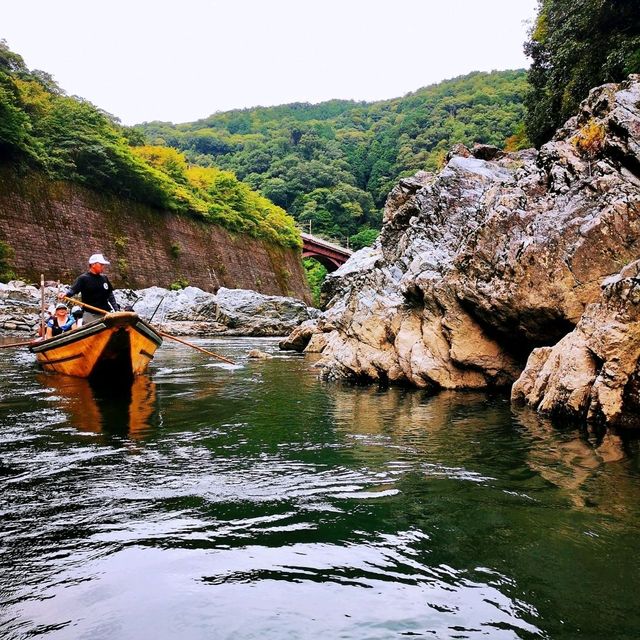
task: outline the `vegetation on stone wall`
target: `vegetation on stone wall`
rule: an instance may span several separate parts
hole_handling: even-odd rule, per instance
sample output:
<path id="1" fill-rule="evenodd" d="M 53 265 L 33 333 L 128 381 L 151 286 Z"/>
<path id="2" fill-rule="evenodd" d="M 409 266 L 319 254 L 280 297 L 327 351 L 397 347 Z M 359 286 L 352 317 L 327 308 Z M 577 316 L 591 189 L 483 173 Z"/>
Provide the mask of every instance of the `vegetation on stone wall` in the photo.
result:
<path id="1" fill-rule="evenodd" d="M 12 260 L 15 254 L 13 248 L 4 241 L 0 241 L 0 282 L 6 282 L 15 278 L 16 276 L 12 266 Z"/>
<path id="2" fill-rule="evenodd" d="M 142 140 L 136 132 L 120 125 L 116 119 L 85 100 L 67 96 L 48 73 L 28 69 L 19 55 L 9 50 L 5 42 L 0 40 L 0 162 L 25 165 L 45 171 L 52 178 L 73 181 L 101 191 L 106 191 L 168 211 L 193 215 L 239 233 L 245 233 L 279 245 L 297 247 L 302 243 L 293 221 L 285 211 L 237 180 L 231 173 L 212 168 L 190 168 L 184 156 L 173 149 L 141 146 Z"/>

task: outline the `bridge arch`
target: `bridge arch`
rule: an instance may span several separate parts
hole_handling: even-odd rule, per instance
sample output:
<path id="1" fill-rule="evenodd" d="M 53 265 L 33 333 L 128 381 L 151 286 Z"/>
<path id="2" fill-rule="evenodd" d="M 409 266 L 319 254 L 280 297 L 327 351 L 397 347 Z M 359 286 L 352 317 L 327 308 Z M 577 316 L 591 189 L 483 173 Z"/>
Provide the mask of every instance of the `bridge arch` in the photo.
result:
<path id="1" fill-rule="evenodd" d="M 321 264 L 326 268 L 328 272 L 332 272 L 338 269 L 344 262 L 340 262 L 330 257 L 317 253 L 313 251 L 303 251 L 302 258 L 310 258 L 314 259 Z"/>
<path id="2" fill-rule="evenodd" d="M 303 249 L 302 258 L 313 258 L 323 265 L 330 272 L 334 271 L 347 261 L 353 252 L 350 250 L 307 233 L 302 233 L 303 245 Z"/>

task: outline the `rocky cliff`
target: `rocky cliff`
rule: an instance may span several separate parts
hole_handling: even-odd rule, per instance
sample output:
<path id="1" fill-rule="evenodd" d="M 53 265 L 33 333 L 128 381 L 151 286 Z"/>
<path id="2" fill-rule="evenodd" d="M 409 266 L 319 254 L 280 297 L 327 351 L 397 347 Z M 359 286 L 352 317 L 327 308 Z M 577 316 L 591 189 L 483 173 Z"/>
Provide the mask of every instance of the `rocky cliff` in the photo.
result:
<path id="1" fill-rule="evenodd" d="M 169 287 L 172 283 L 182 281 L 208 291 L 217 291 L 219 287 L 250 289 L 265 294 L 291 296 L 310 302 L 310 296 L 301 261 L 300 251 L 279 247 L 257 239 L 231 233 L 221 227 L 161 211 L 107 194 L 97 193 L 71 183 L 51 181 L 41 174 L 31 172 L 19 173 L 7 166 L 0 166 L 0 239 L 15 252 L 9 264 L 19 277 L 38 281 L 42 272 L 47 279 L 69 281 L 86 269 L 86 259 L 94 252 L 102 252 L 112 261 L 108 273 L 116 286 L 138 288 L 154 285 Z"/>
<path id="2" fill-rule="evenodd" d="M 622 340 L 605 336 L 611 323 L 624 324 L 635 337 L 635 293 L 615 302 L 631 285 L 616 285 L 621 293 L 601 299 L 601 283 L 640 256 L 640 76 L 632 76 L 626 83 L 596 88 L 581 106 L 580 113 L 566 123 L 553 140 L 540 149 L 508 154 L 490 147 L 454 148 L 446 166 L 438 175 L 420 173 L 399 182 L 386 202 L 383 231 L 375 247 L 358 252 L 343 267 L 329 276 L 325 292 L 329 303 L 322 317 L 299 328 L 283 346 L 322 352 L 325 374 L 442 388 L 474 388 L 511 384 L 519 377 L 532 350 L 563 342 L 572 331 L 593 333 L 595 325 L 602 327 L 601 350 L 583 337 L 581 348 L 591 355 L 589 374 L 583 373 L 582 398 L 590 395 L 594 380 L 601 380 L 604 395 L 614 342 L 620 348 Z M 544 349 L 535 352 L 525 373 L 530 383 L 517 394 L 519 398 L 545 409 L 572 394 L 568 389 L 553 395 L 550 368 L 559 357 Z M 629 351 L 629 362 L 619 369 L 616 389 L 626 388 L 638 373 L 637 355 Z M 589 409 L 576 400 L 582 415 L 614 415 L 601 401 Z M 539 374 L 549 382 L 531 391 Z M 624 273 L 615 280 L 628 283 Z"/>

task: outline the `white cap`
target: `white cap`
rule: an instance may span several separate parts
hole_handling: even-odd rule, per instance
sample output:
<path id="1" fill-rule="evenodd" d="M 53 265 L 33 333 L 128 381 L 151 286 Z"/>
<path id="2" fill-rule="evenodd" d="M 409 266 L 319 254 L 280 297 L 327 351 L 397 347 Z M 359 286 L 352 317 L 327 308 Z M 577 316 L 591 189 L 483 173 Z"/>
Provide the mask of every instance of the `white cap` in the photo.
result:
<path id="1" fill-rule="evenodd" d="M 99 263 L 105 265 L 109 265 L 110 263 L 111 262 L 107 261 L 101 253 L 97 253 L 90 256 L 88 262 L 90 265 L 95 263 Z"/>

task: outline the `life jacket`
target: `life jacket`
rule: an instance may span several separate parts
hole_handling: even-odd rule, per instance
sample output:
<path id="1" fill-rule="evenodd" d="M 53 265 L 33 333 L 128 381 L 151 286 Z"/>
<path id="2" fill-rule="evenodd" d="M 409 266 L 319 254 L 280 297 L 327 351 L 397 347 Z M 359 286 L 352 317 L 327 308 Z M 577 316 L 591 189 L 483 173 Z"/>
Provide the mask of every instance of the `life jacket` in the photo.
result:
<path id="1" fill-rule="evenodd" d="M 55 336 L 59 335 L 65 331 L 69 331 L 74 323 L 74 317 L 69 316 L 66 322 L 61 326 L 60 326 L 58 322 L 57 317 L 54 316 L 47 321 L 47 325 L 52 329 L 52 335 Z"/>

